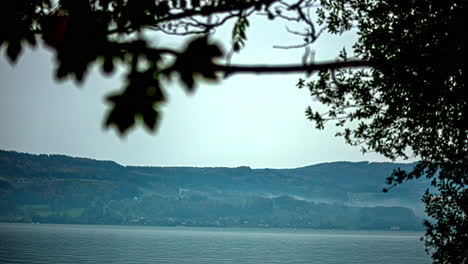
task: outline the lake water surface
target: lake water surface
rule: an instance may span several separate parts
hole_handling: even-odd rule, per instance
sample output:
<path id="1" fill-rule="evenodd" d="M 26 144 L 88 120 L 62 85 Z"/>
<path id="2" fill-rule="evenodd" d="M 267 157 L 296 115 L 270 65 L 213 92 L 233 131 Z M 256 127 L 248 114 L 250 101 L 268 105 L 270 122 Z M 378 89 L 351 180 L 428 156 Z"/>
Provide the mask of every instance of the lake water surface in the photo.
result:
<path id="1" fill-rule="evenodd" d="M 16 224 L 0 223 L 0 263 L 161 263 L 166 264 L 193 263 L 197 264 L 230 263 L 297 263 L 326 264 L 331 263 L 358 264 L 427 264 L 431 261 L 424 251 L 423 243 L 419 239 L 422 233 L 404 232 L 329 231 L 274 229 L 246 229 L 194 228 L 174 227 L 176 228 L 82 225 Z"/>

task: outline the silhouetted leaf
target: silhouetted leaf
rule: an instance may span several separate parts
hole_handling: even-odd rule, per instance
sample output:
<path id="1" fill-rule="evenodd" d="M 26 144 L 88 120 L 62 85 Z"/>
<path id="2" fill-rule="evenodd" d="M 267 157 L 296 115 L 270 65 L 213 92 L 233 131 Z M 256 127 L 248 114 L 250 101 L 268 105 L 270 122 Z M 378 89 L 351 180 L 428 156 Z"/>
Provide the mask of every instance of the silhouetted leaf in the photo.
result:
<path id="1" fill-rule="evenodd" d="M 37 44 L 36 38 L 34 34 L 30 33 L 32 34 L 27 34 L 25 37 L 26 40 L 30 46 L 35 47 Z"/>
<path id="2" fill-rule="evenodd" d="M 103 69 L 104 73 L 109 74 L 111 74 L 114 70 L 114 65 L 113 58 L 111 57 L 106 56 L 105 58 L 104 56 Z"/>
<path id="3" fill-rule="evenodd" d="M 146 126 L 149 130 L 154 132 L 159 122 L 159 111 L 158 113 L 155 109 L 151 108 L 152 109 L 148 109 L 148 111 L 143 114 L 143 119 Z"/>
<path id="4" fill-rule="evenodd" d="M 218 79 L 214 68 L 214 64 L 213 60 L 223 54 L 221 50 L 217 45 L 209 43 L 207 35 L 192 40 L 187 46 L 183 53 L 179 55 L 176 61 L 171 68 L 170 66 L 171 72 L 177 72 L 179 75 L 183 84 L 188 92 L 193 92 L 195 87 L 195 76 L 199 75 L 204 78 L 214 80 Z"/>
<path id="5" fill-rule="evenodd" d="M 108 115 L 105 122 L 105 126 L 107 127 L 112 126 L 116 126 L 118 130 L 121 135 L 125 134 L 128 130 L 130 128 L 134 125 L 135 120 L 131 113 L 130 113 L 121 107 L 116 105 L 111 109 L 111 110 Z"/>
<path id="6" fill-rule="evenodd" d="M 162 91 L 157 74 L 155 75 L 156 69 L 150 68 L 145 71 L 141 72 L 133 70 L 128 76 L 128 85 L 123 92 L 109 96 L 107 100 L 112 106 L 105 123 L 106 127 L 115 126 L 118 128 L 120 134 L 124 134 L 135 124 L 137 120 L 142 121 L 147 128 L 151 131 L 155 131 L 158 125 L 160 115 L 158 110 L 158 106 L 165 101 L 165 97 Z"/>
<path id="7" fill-rule="evenodd" d="M 18 41 L 10 41 L 8 44 L 6 53 L 9 59 L 10 63 L 16 63 L 19 56 L 22 50 L 22 47 L 20 42 Z"/>

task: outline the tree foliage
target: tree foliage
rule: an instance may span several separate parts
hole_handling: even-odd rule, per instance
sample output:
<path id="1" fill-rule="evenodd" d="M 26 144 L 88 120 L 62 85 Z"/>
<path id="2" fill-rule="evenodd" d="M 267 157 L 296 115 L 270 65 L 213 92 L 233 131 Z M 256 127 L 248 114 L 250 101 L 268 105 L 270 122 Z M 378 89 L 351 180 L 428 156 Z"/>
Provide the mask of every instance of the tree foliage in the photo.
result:
<path id="1" fill-rule="evenodd" d="M 316 122 L 318 128 L 323 128 L 325 121 L 333 121 L 343 130 L 338 134 L 343 136 L 350 145 L 361 145 L 364 151 L 374 151 L 392 159 L 406 158 L 411 154 L 422 160 L 412 172 L 397 170 L 386 181 L 392 188 L 406 180 L 422 177 L 432 178 L 432 184 L 438 190 L 434 194 L 427 191 L 423 199 L 426 204 L 426 213 L 436 221 L 426 221 L 426 242 L 435 263 L 462 263 L 468 260 L 468 207 L 468 119 L 468 97 L 466 91 L 466 63 L 464 59 L 467 43 L 460 31 L 464 22 L 467 11 L 467 1 L 440 2 L 387 0 L 383 1 L 321 1 L 320 22 L 326 24 L 330 32 L 339 33 L 357 26 L 359 38 L 352 51 L 352 55 L 374 63 L 372 69 L 342 69 L 320 72 L 317 79 L 307 82 L 300 80 L 297 86 L 309 88 L 311 94 L 330 109 L 325 113 L 318 113 L 309 107 L 306 112 L 308 117 Z M 350 57 L 343 51 L 341 56 L 345 61 Z"/>
<path id="2" fill-rule="evenodd" d="M 208 36 L 217 28 L 229 21 L 233 21 L 232 38 L 232 49 L 230 53 L 239 52 L 246 43 L 250 16 L 254 14 L 267 15 L 270 19 L 279 18 L 290 20 L 303 21 L 310 29 L 303 33 L 306 38 L 305 45 L 312 43 L 319 35 L 309 15 L 304 15 L 304 10 L 312 8 L 314 1 L 300 1 L 294 4 L 276 0 L 144 0 L 133 1 L 113 0 L 35 0 L 31 1 L 19 0 L 6 4 L 0 14 L 2 21 L 0 47 L 5 47 L 7 55 L 11 63 L 16 63 L 25 45 L 36 46 L 38 37 L 54 51 L 56 59 L 55 77 L 59 80 L 72 79 L 81 84 L 93 63 L 99 65 L 105 74 L 112 74 L 118 66 L 126 70 L 126 78 L 123 91 L 107 98 L 111 108 L 105 122 L 106 126 L 115 126 L 121 134 L 125 134 L 139 120 L 152 131 L 156 130 L 160 117 L 160 105 L 166 101 L 164 94 L 164 80 L 177 77 L 186 91 L 193 92 L 198 82 L 203 79 L 216 80 L 224 76 L 245 72 L 273 72 L 290 71 L 301 72 L 336 67 L 354 67 L 365 62 L 342 62 L 337 66 L 332 63 L 321 65 L 298 65 L 294 68 L 286 67 L 277 67 L 239 66 L 220 63 L 219 59 L 223 57 L 224 53 L 218 44 L 212 42 Z M 162 47 L 150 41 L 149 32 L 154 32 L 181 36 L 194 35 L 182 40 L 186 42 L 184 50 L 180 50 L 170 47 Z"/>
<path id="3" fill-rule="evenodd" d="M 82 83 L 91 64 L 98 63 L 106 74 L 111 74 L 117 66 L 124 66 L 127 73 L 123 91 L 108 98 L 111 106 L 106 122 L 106 126 L 115 126 L 122 135 L 140 119 L 151 130 L 156 130 L 160 116 L 160 106 L 166 99 L 164 95 L 164 80 L 176 76 L 187 91 L 192 92 L 200 79 L 216 80 L 237 73 L 269 73 L 290 72 L 319 73 L 309 79 L 300 79 L 297 86 L 308 88 L 312 97 L 328 107 L 328 112 L 320 113 L 309 107 L 306 111 L 306 116 L 322 129 L 327 121 L 335 121 L 347 143 L 361 146 L 364 151 L 374 151 L 392 159 L 416 156 L 422 160 L 414 170 L 409 172 L 397 170 L 387 179 L 390 188 L 407 180 L 420 177 L 430 177 L 438 192 L 424 195 L 428 214 L 435 221 L 427 221 L 426 243 L 432 250 L 434 263 L 461 263 L 467 260 L 468 253 L 464 246 L 468 243 L 467 217 L 468 139 L 468 103 L 466 89 L 466 39 L 462 33 L 468 3 L 464 0 L 447 1 L 351 0 L 301 0 L 291 1 L 269 0 L 138 0 L 61 0 L 54 2 L 47 0 L 17 0 L 6 3 L 0 12 L 0 46 L 5 48 L 7 56 L 13 64 L 18 60 L 24 45 L 36 45 L 38 36 L 55 52 L 57 62 L 56 75 L 58 79 L 70 78 Z M 354 29 L 359 36 L 352 49 L 341 51 L 339 61 L 289 65 L 232 65 L 218 61 L 225 54 L 216 43 L 211 42 L 209 34 L 228 21 L 233 21 L 232 52 L 239 52 L 246 43 L 250 16 L 255 14 L 264 15 L 271 19 L 300 22 L 305 26 L 302 32 L 289 31 L 304 38 L 304 42 L 286 48 L 303 48 L 313 44 L 324 31 L 338 35 Z M 149 41 L 147 31 L 152 31 L 181 36 L 194 35 L 186 44 L 183 50 L 157 46 Z"/>

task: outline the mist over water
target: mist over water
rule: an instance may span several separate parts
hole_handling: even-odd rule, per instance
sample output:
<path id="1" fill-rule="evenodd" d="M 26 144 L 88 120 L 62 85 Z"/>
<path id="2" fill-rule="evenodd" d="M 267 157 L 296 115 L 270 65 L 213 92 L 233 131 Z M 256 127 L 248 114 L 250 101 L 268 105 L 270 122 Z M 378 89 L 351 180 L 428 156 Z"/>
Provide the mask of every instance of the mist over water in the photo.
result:
<path id="1" fill-rule="evenodd" d="M 354 231 L 326 231 L 285 229 L 209 228 L 177 228 L 112 226 L 8 224 L 0 223 L 0 263 L 150 263 L 164 263 L 168 264 L 185 263 L 205 264 L 220 263 L 324 263 L 395 264 L 430 264 L 429 257 L 425 254 L 423 244 L 419 239 L 422 234 L 414 232 L 394 232 L 384 231 L 376 232 Z"/>

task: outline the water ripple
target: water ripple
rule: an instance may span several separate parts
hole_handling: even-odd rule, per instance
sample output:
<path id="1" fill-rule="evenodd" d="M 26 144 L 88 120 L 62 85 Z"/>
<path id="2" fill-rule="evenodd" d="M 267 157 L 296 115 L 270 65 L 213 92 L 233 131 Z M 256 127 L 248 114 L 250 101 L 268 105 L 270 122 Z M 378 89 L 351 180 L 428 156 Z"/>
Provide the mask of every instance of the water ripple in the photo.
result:
<path id="1" fill-rule="evenodd" d="M 249 263 L 334 264 L 340 263 L 353 264 L 368 264 L 372 263 L 387 264 L 430 264 L 429 258 L 425 255 L 423 246 L 419 239 L 420 234 L 399 232 L 369 232 L 331 231 L 251 229 L 176 228 L 68 225 L 0 224 L 0 263 L 65 264 L 72 263 L 131 263 L 186 264 Z"/>

